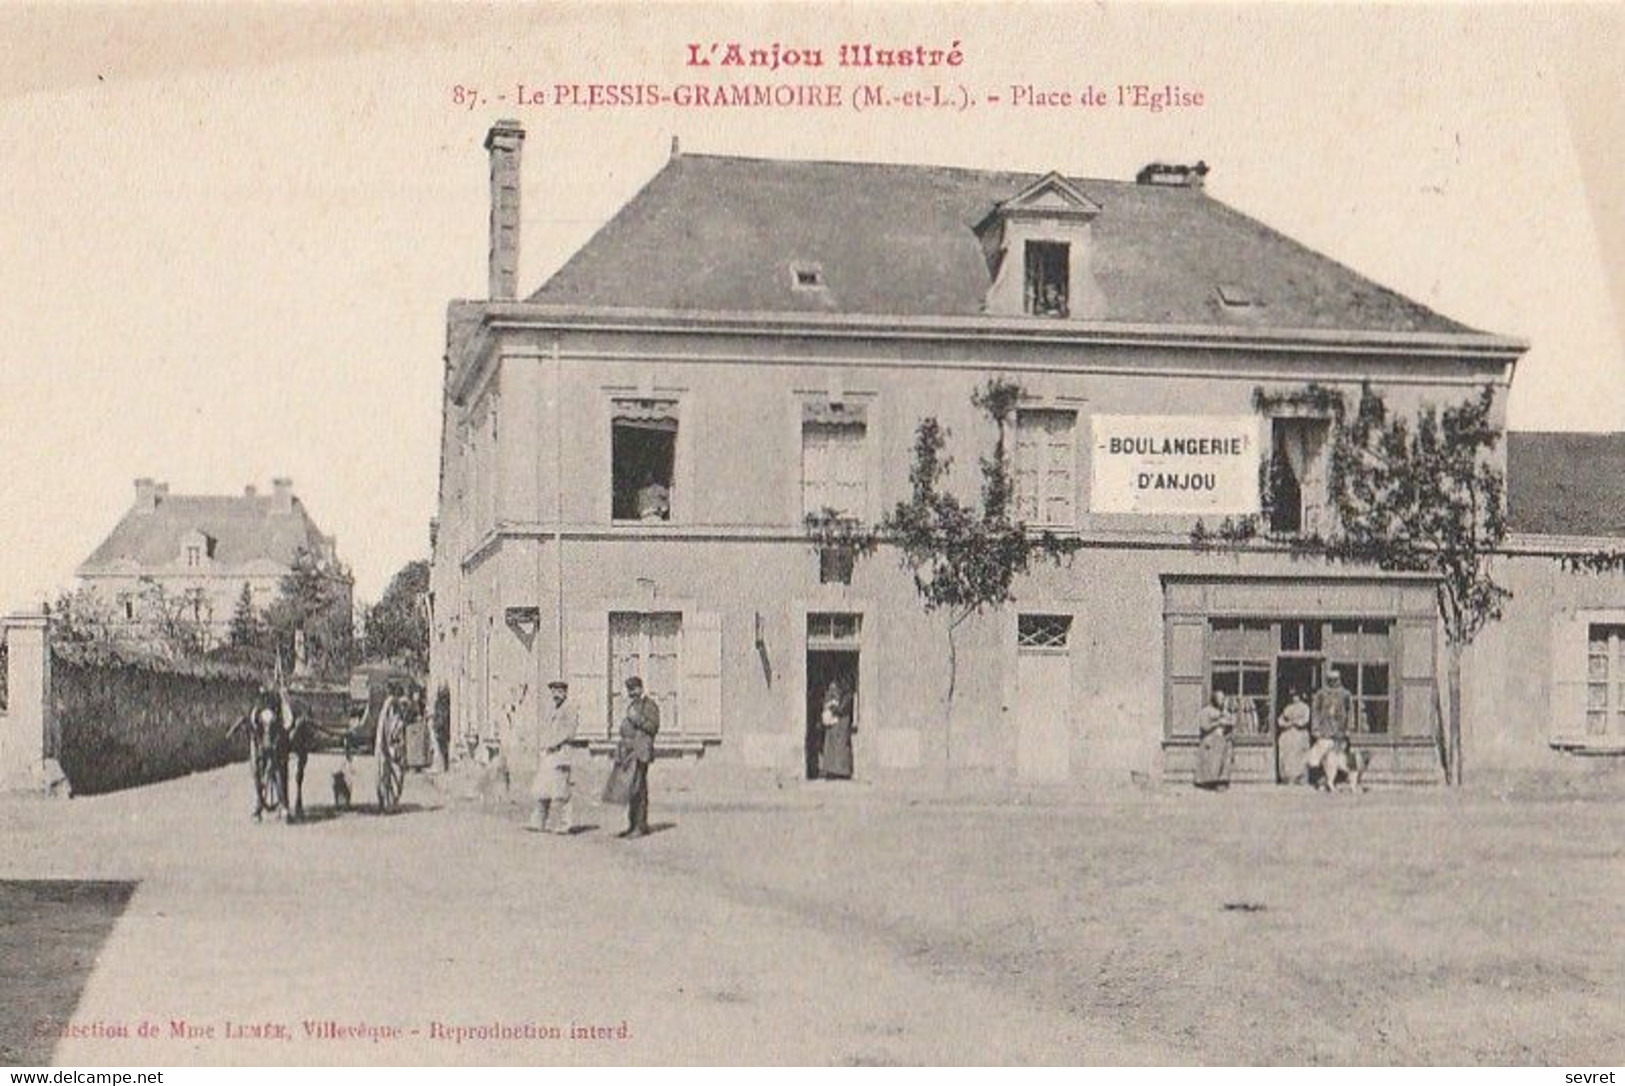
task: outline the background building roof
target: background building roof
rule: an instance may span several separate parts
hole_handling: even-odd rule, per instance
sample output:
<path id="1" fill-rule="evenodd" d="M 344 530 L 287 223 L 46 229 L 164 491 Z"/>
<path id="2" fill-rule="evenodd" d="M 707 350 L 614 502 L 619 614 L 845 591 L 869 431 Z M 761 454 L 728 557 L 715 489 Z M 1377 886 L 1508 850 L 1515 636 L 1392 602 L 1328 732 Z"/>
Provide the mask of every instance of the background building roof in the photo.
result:
<path id="1" fill-rule="evenodd" d="M 1041 175 L 925 166 L 787 161 L 678 154 L 532 297 L 531 301 L 627 308 L 749 312 L 822 312 L 911 316 L 973 316 L 981 313 L 992 276 L 973 227 L 1000 203 L 1030 187 Z M 1093 273 L 1106 298 L 1106 321 L 1131 323 L 1446 333 L 1472 330 L 1357 274 L 1192 187 L 1069 177 L 1068 182 L 1102 209 L 1093 222 Z M 792 267 L 815 266 L 823 277 L 821 290 L 796 289 Z M 1220 294 L 1254 300 L 1251 306 L 1227 305 Z"/>
<path id="2" fill-rule="evenodd" d="M 1534 534 L 1625 538 L 1625 433 L 1508 432 L 1507 477 L 1509 529 L 1513 531 Z"/>
<path id="3" fill-rule="evenodd" d="M 330 547 L 332 540 L 322 534 L 297 496 L 248 494 L 234 496 L 159 494 L 152 509 L 144 511 L 140 497 L 79 569 L 80 574 L 122 571 L 122 563 L 134 563 L 139 567 L 169 569 L 179 563 L 185 538 L 201 531 L 212 542 L 209 568 L 217 572 L 269 561 L 280 566 L 290 566 L 299 547 L 322 550 Z"/>

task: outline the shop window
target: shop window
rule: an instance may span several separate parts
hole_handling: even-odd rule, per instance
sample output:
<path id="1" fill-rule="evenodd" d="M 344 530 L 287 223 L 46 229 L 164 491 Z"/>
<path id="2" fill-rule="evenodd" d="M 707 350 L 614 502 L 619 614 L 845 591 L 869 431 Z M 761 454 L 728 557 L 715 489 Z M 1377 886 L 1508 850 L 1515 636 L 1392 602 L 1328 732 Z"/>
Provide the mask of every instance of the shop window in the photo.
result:
<path id="1" fill-rule="evenodd" d="M 1014 466 L 1017 518 L 1027 524 L 1048 527 L 1070 527 L 1076 524 L 1076 412 L 1050 409 L 1019 409 L 1016 418 L 1016 443 Z"/>
<path id="2" fill-rule="evenodd" d="M 646 694 L 655 700 L 660 712 L 662 739 L 680 735 L 683 729 L 679 711 L 682 664 L 682 614 L 673 612 L 612 612 L 609 616 L 610 670 L 609 725 L 614 736 L 627 710 L 626 679 L 635 676 L 643 680 Z"/>
<path id="3" fill-rule="evenodd" d="M 615 402 L 612 420 L 612 519 L 619 521 L 669 521 L 672 516 L 678 424 L 676 405 L 668 402 L 640 400 Z"/>
<path id="4" fill-rule="evenodd" d="M 1017 641 L 1018 649 L 1022 651 L 1063 651 L 1067 649 L 1073 620 L 1071 615 L 1022 614 L 1018 618 Z"/>
<path id="5" fill-rule="evenodd" d="M 1032 315 L 1063 318 L 1069 315 L 1069 247 L 1066 243 L 1029 241 L 1025 245 L 1025 312 Z"/>
<path id="6" fill-rule="evenodd" d="M 1391 670 L 1392 650 L 1391 623 L 1384 621 L 1361 621 L 1343 620 L 1330 623 L 1327 650 L 1329 666 L 1338 670 L 1344 685 L 1355 698 L 1356 715 L 1352 730 L 1358 733 L 1377 735 L 1389 734 L 1392 723 Z"/>
<path id="7" fill-rule="evenodd" d="M 1326 526 L 1322 523 L 1327 497 L 1327 475 L 1330 423 L 1328 419 L 1307 417 L 1273 418 L 1269 485 L 1270 489 L 1271 531 L 1286 535 L 1319 532 Z"/>
<path id="8" fill-rule="evenodd" d="M 1589 624 L 1586 681 L 1586 733 L 1588 737 L 1603 737 L 1610 734 L 1610 719 L 1612 715 L 1614 731 L 1625 730 L 1625 625 Z"/>
<path id="9" fill-rule="evenodd" d="M 866 441 L 867 428 L 862 409 L 839 404 L 822 403 L 806 405 L 802 423 L 802 481 L 803 511 L 806 516 L 832 516 L 862 520 L 867 503 Z"/>
<path id="10" fill-rule="evenodd" d="M 1214 619 L 1210 627 L 1209 689 L 1225 696 L 1227 708 L 1236 716 L 1236 735 L 1268 735 L 1271 721 L 1270 704 L 1273 656 L 1273 631 L 1270 622 L 1232 619 Z"/>

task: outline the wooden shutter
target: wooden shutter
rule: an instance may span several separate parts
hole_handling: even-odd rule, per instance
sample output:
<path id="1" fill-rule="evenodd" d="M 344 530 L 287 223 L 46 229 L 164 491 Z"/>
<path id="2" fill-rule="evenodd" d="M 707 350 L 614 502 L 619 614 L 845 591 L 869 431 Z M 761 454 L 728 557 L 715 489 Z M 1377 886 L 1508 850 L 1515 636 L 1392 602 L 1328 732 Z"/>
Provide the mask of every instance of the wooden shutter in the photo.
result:
<path id="1" fill-rule="evenodd" d="M 567 658 L 571 698 L 575 700 L 580 714 L 582 739 L 612 737 L 608 703 L 608 615 L 601 611 L 570 612 L 568 617 Z"/>
<path id="2" fill-rule="evenodd" d="M 1016 440 L 1014 476 L 1017 518 L 1028 523 L 1037 523 L 1043 514 L 1040 504 L 1041 476 L 1039 466 L 1045 450 L 1043 431 L 1034 412 L 1018 410 L 1016 418 Z"/>
<path id="3" fill-rule="evenodd" d="M 1550 638 L 1551 656 L 1548 735 L 1551 743 L 1566 745 L 1584 745 L 1586 732 L 1588 648 L 1589 623 L 1584 615 L 1576 615 L 1560 611 L 1552 617 Z"/>
<path id="4" fill-rule="evenodd" d="M 716 739 L 722 736 L 722 648 L 721 615 L 716 612 L 690 612 L 683 616 L 683 672 L 682 699 L 683 735 L 689 738 Z"/>
<path id="5" fill-rule="evenodd" d="M 827 428 L 815 424 L 804 423 L 802 428 L 803 446 L 803 508 L 806 515 L 820 514 L 830 503 L 828 488 L 830 453 Z"/>

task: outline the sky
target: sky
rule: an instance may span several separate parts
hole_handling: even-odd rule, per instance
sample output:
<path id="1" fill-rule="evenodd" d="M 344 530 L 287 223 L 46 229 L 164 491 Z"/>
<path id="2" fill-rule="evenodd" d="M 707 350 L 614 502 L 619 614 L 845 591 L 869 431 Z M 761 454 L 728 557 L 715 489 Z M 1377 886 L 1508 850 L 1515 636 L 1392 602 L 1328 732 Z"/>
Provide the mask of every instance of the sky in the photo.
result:
<path id="1" fill-rule="evenodd" d="M 1129 179 L 1146 161 L 1207 161 L 1209 193 L 1453 318 L 1532 343 L 1514 379 L 1509 421 L 1515 429 L 1625 430 L 1625 184 L 1615 166 L 1625 135 L 1625 14 L 1616 8 L 1239 5 L 1182 6 L 917 4 L 499 7 L 340 6 L 4 7 L 0 17 L 9 63 L 0 75 L 0 464 L 0 611 L 30 606 L 54 594 L 130 505 L 136 476 L 166 480 L 176 493 L 229 493 L 285 475 L 356 573 L 358 597 L 375 600 L 396 568 L 426 553 L 435 503 L 446 302 L 485 294 L 488 181 L 483 134 L 499 116 L 525 123 L 521 295 L 534 289 L 663 165 L 675 136 L 686 151 L 801 158 L 919 162 Z M 516 106 L 516 86 L 730 79 L 859 82 L 851 72 L 717 74 L 684 67 L 690 41 L 836 48 L 844 40 L 962 50 L 961 67 L 886 77 L 896 89 L 940 83 L 978 93 L 1143 83 L 1201 90 L 1203 106 L 1170 111 L 995 108 L 809 112 Z M 473 109 L 456 103 L 457 86 L 483 92 Z"/>

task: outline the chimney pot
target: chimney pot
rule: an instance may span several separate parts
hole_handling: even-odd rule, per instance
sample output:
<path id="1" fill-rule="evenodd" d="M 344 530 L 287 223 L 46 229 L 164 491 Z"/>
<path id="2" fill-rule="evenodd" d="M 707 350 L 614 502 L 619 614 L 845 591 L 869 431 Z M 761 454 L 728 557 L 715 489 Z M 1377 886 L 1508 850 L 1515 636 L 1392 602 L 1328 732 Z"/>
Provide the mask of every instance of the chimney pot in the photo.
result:
<path id="1" fill-rule="evenodd" d="M 144 512 L 150 511 L 156 506 L 158 492 L 154 480 L 149 477 L 141 477 L 134 480 L 135 500 L 135 510 Z"/>
<path id="2" fill-rule="evenodd" d="M 286 477 L 280 477 L 272 479 L 273 493 L 276 509 L 281 512 L 291 511 L 293 496 L 293 484 L 291 479 Z"/>
<path id="3" fill-rule="evenodd" d="M 1136 180 L 1138 184 L 1148 186 L 1178 187 L 1199 189 L 1203 188 L 1209 169 L 1205 161 L 1199 161 L 1193 165 L 1154 163 L 1148 164 L 1137 173 Z"/>
<path id="4" fill-rule="evenodd" d="M 520 158 L 525 132 L 518 120 L 504 119 L 496 122 L 489 131 L 484 146 L 489 153 L 490 184 L 489 297 L 493 300 L 511 300 L 516 298 L 520 231 Z"/>
<path id="5" fill-rule="evenodd" d="M 244 486 L 244 496 L 248 498 L 253 498 L 257 496 L 257 487 L 253 484 L 249 484 Z"/>

